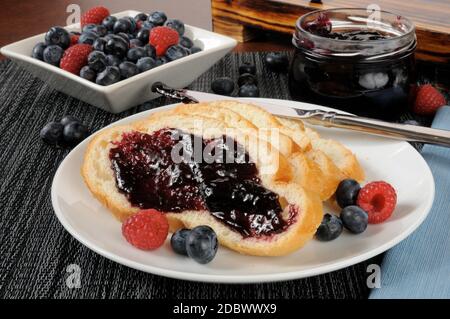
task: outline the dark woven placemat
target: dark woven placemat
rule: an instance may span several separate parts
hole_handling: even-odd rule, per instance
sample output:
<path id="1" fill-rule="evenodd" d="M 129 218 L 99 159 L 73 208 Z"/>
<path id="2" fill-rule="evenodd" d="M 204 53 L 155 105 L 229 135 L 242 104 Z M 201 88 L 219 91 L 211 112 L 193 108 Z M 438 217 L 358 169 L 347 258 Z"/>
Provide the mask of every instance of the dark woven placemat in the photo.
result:
<path id="1" fill-rule="evenodd" d="M 42 82 L 8 61 L 2 61 L 0 65 L 0 174 L 1 178 L 0 191 L 0 298 L 218 298 L 222 299 L 235 298 L 366 298 L 369 291 L 366 283 L 367 275 L 367 265 L 380 262 L 380 256 L 349 268 L 323 275 L 295 281 L 252 285 L 229 285 L 196 283 L 165 278 L 134 270 L 108 260 L 89 250 L 70 236 L 59 223 L 53 212 L 50 197 L 51 182 L 59 164 L 70 151 L 63 149 L 57 149 L 44 145 L 39 138 L 39 131 L 46 123 L 68 114 L 76 116 L 94 130 L 137 112 L 170 103 L 163 98 L 152 101 L 132 110 L 116 115 L 110 114 L 53 90 Z M 259 70 L 258 79 L 262 97 L 289 99 L 286 75 L 279 75 L 266 70 L 262 61 L 265 53 L 229 54 L 197 80 L 190 88 L 201 91 L 208 91 L 212 79 L 221 76 L 237 76 L 238 65 L 244 60 L 253 61 Z M 75 263 L 81 267 L 81 289 L 70 288 L 66 285 L 67 267 Z"/>

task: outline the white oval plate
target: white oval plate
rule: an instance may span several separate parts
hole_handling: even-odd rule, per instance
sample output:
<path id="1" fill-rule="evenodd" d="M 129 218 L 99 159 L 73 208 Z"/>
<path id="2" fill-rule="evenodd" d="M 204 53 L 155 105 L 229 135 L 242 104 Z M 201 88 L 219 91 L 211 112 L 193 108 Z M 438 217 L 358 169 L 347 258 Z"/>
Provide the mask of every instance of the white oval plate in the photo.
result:
<path id="1" fill-rule="evenodd" d="M 315 127 L 325 137 L 336 139 L 351 148 L 359 159 L 367 174 L 367 181 L 386 180 L 396 188 L 398 196 L 398 205 L 392 217 L 383 224 L 369 226 L 363 234 L 355 235 L 345 232 L 335 241 L 324 243 L 313 239 L 302 249 L 290 255 L 282 257 L 257 257 L 241 255 L 221 246 L 216 257 L 210 264 L 201 265 L 186 257 L 177 255 L 171 250 L 169 238 L 159 250 L 148 252 L 136 249 L 124 240 L 121 233 L 121 224 L 90 194 L 81 177 L 80 170 L 85 150 L 90 138 L 79 145 L 66 157 L 55 174 L 51 193 L 54 210 L 61 223 L 69 233 L 84 245 L 103 256 L 121 264 L 143 271 L 163 276 L 186 280 L 227 283 L 256 283 L 296 279 L 326 273 L 358 263 L 383 252 L 403 240 L 419 226 L 428 214 L 434 198 L 434 181 L 429 168 L 419 153 L 407 143 L 348 131 Z M 253 101 L 273 112 L 279 112 L 283 105 L 302 108 L 318 108 L 313 105 L 288 101 L 264 99 L 253 99 Z M 153 113 L 173 106 L 166 106 L 161 108 L 137 114 L 115 123 L 122 124 L 143 118 Z M 201 100 L 217 99 L 217 96 L 197 92 L 193 94 Z"/>

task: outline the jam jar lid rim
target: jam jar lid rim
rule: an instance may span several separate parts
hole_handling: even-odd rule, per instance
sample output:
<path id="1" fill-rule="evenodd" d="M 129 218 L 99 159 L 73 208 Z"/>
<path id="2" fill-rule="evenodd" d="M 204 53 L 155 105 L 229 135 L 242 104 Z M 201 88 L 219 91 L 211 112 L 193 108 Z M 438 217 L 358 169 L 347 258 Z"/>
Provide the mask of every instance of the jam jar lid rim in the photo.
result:
<path id="1" fill-rule="evenodd" d="M 343 43 L 354 44 L 362 41 L 357 40 L 344 40 L 329 38 L 312 33 L 302 27 L 300 22 L 301 22 L 306 18 L 311 15 L 316 14 L 319 12 L 328 12 L 348 10 L 353 11 L 367 11 L 367 8 L 346 8 L 321 9 L 312 11 L 305 14 L 299 17 L 296 21 L 295 28 L 296 26 L 296 32 L 300 31 L 308 34 L 308 36 L 312 38 L 323 39 L 327 39 L 327 41 L 335 42 L 341 44 Z M 369 40 L 363 41 L 370 43 L 392 42 L 393 40 L 397 40 L 409 36 L 413 33 L 415 33 L 415 26 L 410 19 L 407 18 L 402 15 L 397 15 L 401 17 L 406 20 L 409 24 L 410 28 L 408 31 L 401 35 L 385 39 Z M 393 15 L 396 15 L 395 13 L 388 11 L 384 10 L 380 10 L 380 12 Z"/>

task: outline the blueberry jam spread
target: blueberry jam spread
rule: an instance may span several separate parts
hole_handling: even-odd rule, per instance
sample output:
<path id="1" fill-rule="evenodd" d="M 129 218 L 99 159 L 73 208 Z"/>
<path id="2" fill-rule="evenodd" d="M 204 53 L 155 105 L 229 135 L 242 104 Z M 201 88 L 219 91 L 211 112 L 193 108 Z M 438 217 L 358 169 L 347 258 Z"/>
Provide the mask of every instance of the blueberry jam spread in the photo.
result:
<path id="1" fill-rule="evenodd" d="M 262 186 L 256 166 L 250 159 L 244 148 L 227 136 L 213 140 L 209 140 L 174 129 L 166 128 L 150 134 L 138 132 L 124 133 L 120 142 L 116 142 L 109 155 L 118 190 L 124 194 L 132 205 L 143 209 L 152 208 L 167 212 L 180 212 L 184 210 L 208 210 L 213 216 L 245 237 L 269 235 L 283 232 L 293 220 L 292 211 L 288 222 L 281 218 L 282 209 L 277 195 Z"/>

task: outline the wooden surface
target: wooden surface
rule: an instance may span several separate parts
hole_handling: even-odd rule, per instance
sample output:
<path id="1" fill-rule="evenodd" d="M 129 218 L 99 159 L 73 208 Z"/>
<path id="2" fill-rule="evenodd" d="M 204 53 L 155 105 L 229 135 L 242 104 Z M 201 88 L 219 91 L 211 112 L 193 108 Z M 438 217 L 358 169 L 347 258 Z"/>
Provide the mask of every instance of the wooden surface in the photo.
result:
<path id="1" fill-rule="evenodd" d="M 237 29 L 222 27 L 226 25 L 239 25 L 243 32 L 250 33 L 257 29 L 271 30 L 289 34 L 293 32 L 297 18 L 307 12 L 318 9 L 325 9 L 341 7 L 360 7 L 364 8 L 373 3 L 378 4 L 382 10 L 396 12 L 411 19 L 415 23 L 418 40 L 417 57 L 424 60 L 448 63 L 450 62 L 450 0 L 410 0 L 406 1 L 386 0 L 323 0 L 323 4 L 314 4 L 306 0 L 212 0 L 213 29 L 217 32 L 232 36 L 239 40 L 242 38 Z"/>

